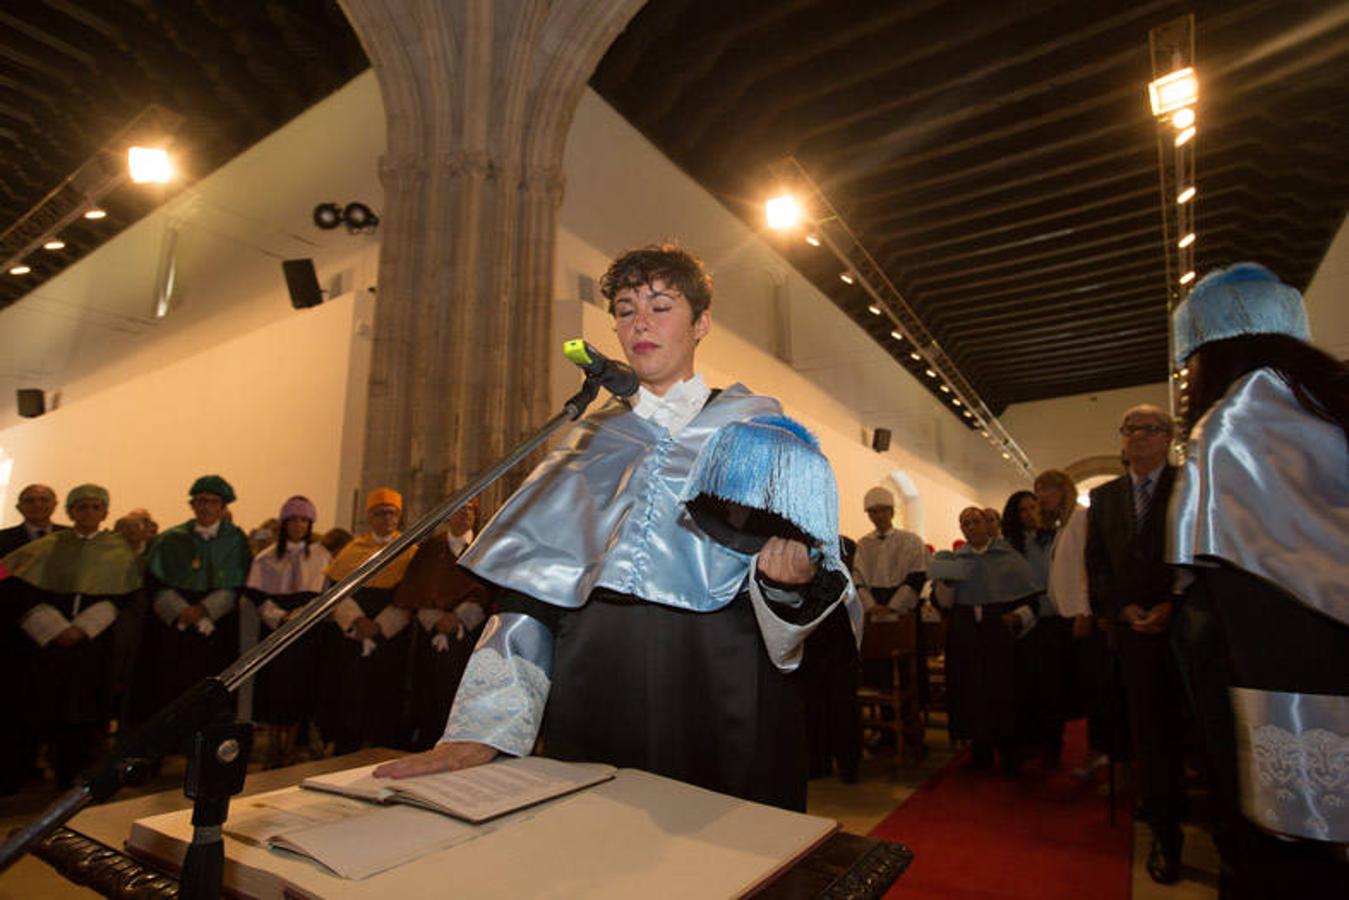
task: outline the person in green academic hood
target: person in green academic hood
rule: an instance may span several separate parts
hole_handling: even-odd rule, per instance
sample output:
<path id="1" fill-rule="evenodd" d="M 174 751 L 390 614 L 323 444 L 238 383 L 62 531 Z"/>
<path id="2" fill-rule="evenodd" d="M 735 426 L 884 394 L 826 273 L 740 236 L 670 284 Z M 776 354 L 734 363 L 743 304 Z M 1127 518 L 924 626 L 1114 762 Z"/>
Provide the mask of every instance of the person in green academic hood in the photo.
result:
<path id="1" fill-rule="evenodd" d="M 3 558 L 3 569 L 11 574 L 4 586 L 5 605 L 18 626 L 4 636 L 5 655 L 18 679 L 4 686 L 5 739 L 0 767 L 5 791 L 13 789 L 30 768 L 40 744 L 47 744 L 47 758 L 60 784 L 68 787 L 77 773 L 93 759 L 99 735 L 112 714 L 111 677 L 112 626 L 141 587 L 141 576 L 134 554 L 120 535 L 99 528 L 108 513 L 109 492 L 99 485 L 83 484 L 71 490 L 64 506 L 75 527 L 57 531 L 22 546 Z"/>
<path id="2" fill-rule="evenodd" d="M 192 484 L 189 493 L 193 518 L 163 532 L 150 548 L 147 569 L 152 588 L 150 650 L 143 662 L 152 669 L 140 682 L 146 687 L 142 700 L 150 703 L 141 713 L 152 713 L 202 678 L 221 669 L 238 654 L 236 600 L 246 581 L 252 555 L 245 533 L 227 519 L 227 507 L 237 497 L 231 485 L 219 475 L 203 475 Z"/>

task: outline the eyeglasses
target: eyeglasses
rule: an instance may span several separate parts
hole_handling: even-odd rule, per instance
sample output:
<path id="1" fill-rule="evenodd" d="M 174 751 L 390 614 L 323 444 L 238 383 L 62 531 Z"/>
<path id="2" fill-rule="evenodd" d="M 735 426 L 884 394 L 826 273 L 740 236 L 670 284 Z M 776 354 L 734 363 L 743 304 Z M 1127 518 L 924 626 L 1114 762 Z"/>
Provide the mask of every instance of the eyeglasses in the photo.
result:
<path id="1" fill-rule="evenodd" d="M 1124 425 L 1119 428 L 1119 434 L 1126 436 L 1132 436 L 1139 433 L 1150 435 L 1164 434 L 1170 432 L 1166 427 L 1157 425 Z"/>

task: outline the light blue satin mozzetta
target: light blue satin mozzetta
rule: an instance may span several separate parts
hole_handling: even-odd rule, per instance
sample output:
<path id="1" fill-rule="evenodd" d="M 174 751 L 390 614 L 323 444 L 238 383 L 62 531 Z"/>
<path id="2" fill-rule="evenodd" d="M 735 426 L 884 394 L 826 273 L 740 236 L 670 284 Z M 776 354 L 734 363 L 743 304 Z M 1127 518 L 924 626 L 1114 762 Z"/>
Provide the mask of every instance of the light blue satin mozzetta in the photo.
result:
<path id="1" fill-rule="evenodd" d="M 1349 700 L 1340 696 L 1276 692 L 1233 687 L 1230 691 L 1236 727 L 1242 807 L 1247 816 L 1266 828 L 1283 834 L 1338 843 L 1349 842 Z"/>
<path id="2" fill-rule="evenodd" d="M 955 591 L 955 604 L 973 606 L 1010 602 L 1035 594 L 1045 589 L 1029 563 L 1004 538 L 995 538 L 983 553 L 976 552 L 968 543 L 956 551 L 938 551 L 929 561 L 927 572 L 930 579 L 948 581 Z"/>
<path id="3" fill-rule="evenodd" d="M 672 438 L 665 429 L 634 414 L 622 401 L 614 401 L 573 428 L 567 446 L 551 453 L 503 507 L 458 562 L 486 580 L 561 607 L 580 608 L 595 588 L 602 587 L 660 604 L 700 612 L 712 612 L 729 604 L 743 587 L 750 568 L 750 557 L 714 542 L 696 526 L 680 501 L 691 469 L 701 447 L 717 429 L 728 423 L 782 412 L 774 399 L 756 396 L 738 384 L 723 391 Z"/>
<path id="4" fill-rule="evenodd" d="M 475 741 L 516 756 L 528 755 L 532 750 L 541 724 L 549 690 L 553 655 L 553 635 L 540 621 L 520 613 L 501 613 L 490 617 L 466 667 L 448 719 L 442 741 Z"/>
<path id="5" fill-rule="evenodd" d="M 1275 584 L 1304 604 L 1349 625 L 1349 465 L 1349 454 L 1343 430 L 1306 412 L 1284 381 L 1270 369 L 1261 369 L 1240 378 L 1194 427 L 1171 501 L 1168 562 L 1191 565 L 1213 557 Z"/>

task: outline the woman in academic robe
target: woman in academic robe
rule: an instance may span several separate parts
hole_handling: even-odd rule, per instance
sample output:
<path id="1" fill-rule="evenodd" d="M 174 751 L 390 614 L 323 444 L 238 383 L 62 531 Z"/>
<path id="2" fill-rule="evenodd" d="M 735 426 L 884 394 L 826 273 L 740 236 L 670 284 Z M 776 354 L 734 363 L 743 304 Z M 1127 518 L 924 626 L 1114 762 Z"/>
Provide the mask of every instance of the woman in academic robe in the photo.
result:
<path id="1" fill-rule="evenodd" d="M 394 603 L 394 594 L 417 550 L 413 548 L 406 551 L 333 609 L 324 638 L 324 679 L 320 691 L 319 724 L 325 741 L 333 744 L 335 754 L 351 753 L 368 743 L 399 748 L 405 741 L 402 724 L 407 718 L 407 667 L 411 638 L 409 613 Z M 349 542 L 335 558 L 326 572 L 329 582 L 339 581 L 398 536 L 402 509 L 402 495 L 390 488 L 377 488 L 367 496 L 367 521 L 371 530 Z"/>
<path id="2" fill-rule="evenodd" d="M 676 246 L 630 250 L 614 262 L 602 280 L 620 343 L 639 383 L 632 397 L 607 403 L 575 427 L 567 444 L 548 456 L 489 523 L 459 563 L 502 590 L 459 687 L 441 742 L 430 750 L 380 768 L 376 774 L 397 777 L 482 764 L 500 754 L 529 755 L 538 740 L 545 755 L 632 767 L 766 804 L 804 810 L 808 761 L 799 681 L 795 677 L 807 635 L 838 605 L 846 603 L 860 632 L 860 605 L 839 557 L 836 483 L 815 439 L 783 415 L 777 402 L 736 385 L 714 392 L 694 370 L 694 349 L 710 328 L 711 282 L 698 260 Z"/>
<path id="3" fill-rule="evenodd" d="M 421 544 L 396 592 L 395 603 L 413 618 L 409 665 L 410 677 L 409 720 L 406 724 L 408 746 L 415 750 L 427 750 L 440 738 L 468 659 L 487 618 L 489 603 L 487 586 L 456 564 L 458 558 L 473 541 L 477 512 L 476 499 L 451 516 L 447 532 L 437 532 Z"/>
<path id="4" fill-rule="evenodd" d="M 983 768 L 993 765 L 995 749 L 1005 774 L 1018 774 L 1022 760 L 1016 713 L 1017 686 L 1014 642 L 1034 626 L 1040 594 L 1044 591 L 1029 563 L 1001 537 L 994 537 L 987 511 L 971 506 L 960 513 L 960 527 L 967 541 L 957 551 L 937 553 L 929 563 L 929 575 L 934 581 L 934 596 L 939 606 L 948 609 L 947 669 L 949 726 L 952 738 L 973 741 L 972 767 Z"/>
<path id="5" fill-rule="evenodd" d="M 11 574 L 6 586 L 7 602 L 14 605 L 25 641 L 19 645 L 24 658 L 21 683 L 4 688 L 19 692 L 19 720 L 8 725 L 17 738 L 48 745 L 48 757 L 59 785 L 68 786 L 81 769 L 91 762 L 112 713 L 112 629 L 121 608 L 126 607 L 142 586 L 136 555 L 122 537 L 99 527 L 108 514 L 109 493 L 99 485 L 85 484 L 70 490 L 65 507 L 75 526 L 21 547 L 3 559 L 3 569 Z"/>
<path id="6" fill-rule="evenodd" d="M 1173 315 L 1175 365 L 1187 367 L 1193 394 L 1188 409 L 1189 439 L 1171 506 L 1169 560 L 1184 567 L 1173 637 L 1215 781 L 1215 838 L 1223 863 L 1221 891 L 1232 898 L 1341 898 L 1349 896 L 1349 561 L 1345 543 L 1349 530 L 1349 367 L 1312 345 L 1301 294 L 1259 264 L 1241 263 L 1202 278 Z"/>
<path id="7" fill-rule="evenodd" d="M 317 511 L 310 499 L 299 495 L 290 497 L 281 509 L 278 541 L 266 547 L 254 558 L 244 592 L 257 609 L 263 639 L 292 618 L 323 589 L 326 570 L 333 560 L 312 533 Z M 254 703 L 254 718 L 268 726 L 267 768 L 274 768 L 293 764 L 299 729 L 314 714 L 317 694 L 320 629 L 312 628 L 274 659 L 257 675 Z"/>

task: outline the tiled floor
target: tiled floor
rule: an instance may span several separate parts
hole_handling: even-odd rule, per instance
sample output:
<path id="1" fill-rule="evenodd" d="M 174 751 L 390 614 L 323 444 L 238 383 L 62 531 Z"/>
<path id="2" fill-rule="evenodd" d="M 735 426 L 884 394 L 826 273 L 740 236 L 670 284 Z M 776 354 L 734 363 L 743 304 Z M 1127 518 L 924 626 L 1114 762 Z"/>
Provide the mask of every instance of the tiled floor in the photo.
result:
<path id="1" fill-rule="evenodd" d="M 863 763 L 860 783 L 848 785 L 833 777 L 812 780 L 809 790 L 809 813 L 836 818 L 845 830 L 864 835 L 910 795 L 931 775 L 949 764 L 953 754 L 943 730 L 932 729 L 926 738 L 930 752 L 919 766 L 899 766 L 892 755 L 869 756 Z M 1217 855 L 1206 833 L 1193 827 L 1186 827 L 1185 876 L 1179 884 L 1165 888 L 1150 881 L 1144 866 L 1148 844 L 1147 829 L 1135 826 L 1133 900 L 1205 900 L 1216 897 Z M 0 900 L 24 898 L 93 898 L 97 895 L 62 879 L 42 862 L 26 858 L 0 876 Z M 34 783 L 19 795 L 0 799 L 0 835 L 28 822 L 51 798 L 52 790 Z M 169 761 L 160 777 L 145 787 L 120 794 L 118 800 L 139 794 L 182 789 L 182 759 Z M 1105 816 L 1105 801 L 1103 797 L 1101 814 Z"/>

